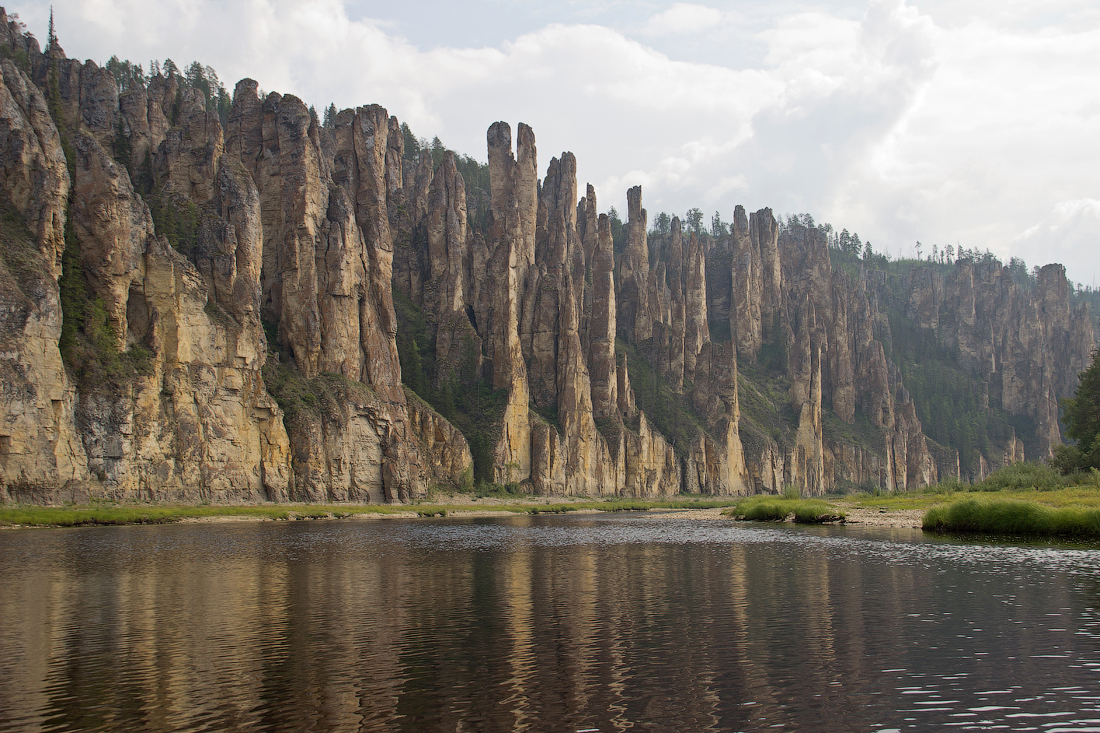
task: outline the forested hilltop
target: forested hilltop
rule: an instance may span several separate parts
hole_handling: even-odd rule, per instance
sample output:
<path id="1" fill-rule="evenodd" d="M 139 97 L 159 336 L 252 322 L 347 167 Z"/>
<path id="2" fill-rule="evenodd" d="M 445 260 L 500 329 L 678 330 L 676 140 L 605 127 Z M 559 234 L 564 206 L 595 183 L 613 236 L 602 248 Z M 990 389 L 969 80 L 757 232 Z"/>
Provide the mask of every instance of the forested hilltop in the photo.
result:
<path id="1" fill-rule="evenodd" d="M 426 140 L 377 105 L 318 113 L 293 95 L 261 94 L 254 80 L 238 81 L 231 97 L 209 66 L 155 62 L 150 68 L 113 58 L 104 66 L 66 58 L 51 30 L 45 50 L 0 9 L 0 159 L 4 162 L 1 289 L 4 349 L 0 354 L 0 479 L 3 499 L 46 502 L 95 498 L 189 501 L 413 501 L 436 487 L 463 490 L 496 485 L 514 492 L 641 497 L 680 493 L 745 494 L 797 487 L 809 495 L 856 487 L 911 488 L 952 476 L 977 479 L 1004 462 L 1047 457 L 1060 441 L 1057 400 L 1071 395 L 1096 343 L 1088 292 L 1069 285 L 1059 264 L 1031 271 L 1015 260 L 1005 268 L 988 254 L 934 250 L 932 260 L 889 260 L 857 237 L 801 215 L 777 220 L 769 209 L 722 217 L 647 215 L 639 188 L 603 194 L 626 205 L 602 214 L 593 186 L 579 190 L 575 158 L 566 151 L 540 169 L 533 130 L 497 122 L 487 129 L 487 165 Z"/>

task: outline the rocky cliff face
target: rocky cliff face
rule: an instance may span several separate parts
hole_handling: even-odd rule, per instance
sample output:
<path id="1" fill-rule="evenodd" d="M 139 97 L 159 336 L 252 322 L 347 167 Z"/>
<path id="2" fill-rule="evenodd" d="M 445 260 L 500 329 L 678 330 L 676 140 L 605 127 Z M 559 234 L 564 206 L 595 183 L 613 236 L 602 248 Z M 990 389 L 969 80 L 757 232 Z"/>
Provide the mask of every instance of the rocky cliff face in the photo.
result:
<path id="1" fill-rule="evenodd" d="M 1064 267 L 1049 264 L 1038 272 L 1034 284 L 1026 288 L 1015 282 L 1009 269 L 996 263 L 981 264 L 961 259 L 947 274 L 928 267 L 913 270 L 907 284 L 907 315 L 922 328 L 933 329 L 939 339 L 958 354 L 959 364 L 982 380 L 986 399 L 1000 405 L 1009 414 L 1031 418 L 1036 424 L 1039 457 L 1048 459 L 1061 440 L 1058 418 L 1058 400 L 1075 394 L 1078 374 L 1089 365 L 1097 336 L 1087 304 L 1072 305 Z M 1005 456 L 985 456 L 988 461 L 999 463 L 1019 455 L 1023 447 L 1015 437 L 1005 449 Z"/>
<path id="2" fill-rule="evenodd" d="M 497 122 L 487 130 L 488 184 L 469 185 L 453 153 L 406 155 L 400 123 L 377 105 L 345 110 L 324 126 L 296 96 L 259 98 L 255 81 L 238 82 L 225 121 L 177 77 L 158 77 L 120 94 L 107 70 L 42 50 L 0 11 L 0 158 L 2 191 L 0 477 L 2 500 L 341 501 L 402 502 L 420 498 L 431 486 L 468 487 L 477 476 L 533 493 L 649 497 L 676 493 L 743 494 L 797 486 L 810 495 L 853 483 L 905 489 L 958 473 L 958 455 L 928 442 L 899 372 L 886 356 L 890 328 L 873 281 L 834 270 L 821 232 L 780 226 L 767 208 L 749 215 L 738 206 L 728 237 L 687 232 L 676 218 L 665 235 L 650 234 L 640 186 L 628 191 L 626 246 L 619 255 L 591 184 L 581 197 L 572 153 L 550 159 L 541 180 L 534 131 Z M 1051 399 L 1069 393 L 1093 338 L 1088 313 L 1068 310 L 1064 273 L 1046 268 L 1034 295 L 1019 295 L 999 276 L 962 265 L 950 278 L 914 273 L 909 306 L 922 325 L 936 329 L 1014 410 L 1037 416 L 1050 445 L 1059 439 Z M 399 311 L 416 317 L 430 358 L 398 351 Z M 477 415 L 455 410 L 454 388 L 476 393 Z M 993 461 L 1019 459 L 1015 443 Z M 438 410 L 412 391 L 414 382 Z"/>
<path id="3" fill-rule="evenodd" d="M 388 221 L 389 197 L 402 188 L 400 167 L 387 166 L 391 120 L 379 106 L 344 111 L 326 147 L 306 106 L 292 96 L 258 99 L 254 81 L 238 84 L 226 130 L 195 89 L 177 94 L 178 79 L 154 77 L 148 87 L 119 96 L 112 77 L 101 69 L 29 48 L 30 74 L 5 61 L 2 110 L 5 201 L 19 217 L 23 261 L 8 259 L 3 297 L 13 304 L 3 331 L 12 389 L 4 397 L 1 462 L 4 498 L 46 500 L 89 497 L 190 501 L 333 500 L 407 501 L 420 495 L 431 482 L 460 481 L 470 462 L 465 440 L 426 405 L 409 408 L 398 367 L 391 288 L 393 243 Z M 151 355 L 141 369 L 97 383 L 73 374 L 61 359 L 63 258 L 94 309 L 103 309 L 101 356 L 124 361 L 144 352 Z M 130 168 L 115 159 L 113 145 L 120 127 L 131 143 Z M 9 50 L 26 42 L 4 15 Z M 40 88 L 56 90 L 53 115 Z M 71 164 L 66 167 L 62 138 L 72 147 Z M 80 335 L 88 342 L 93 330 L 85 318 Z M 151 177 L 139 192 L 134 183 L 143 173 Z M 169 231 L 179 235 L 174 249 L 164 235 Z M 64 258 L 67 225 L 72 259 Z"/>

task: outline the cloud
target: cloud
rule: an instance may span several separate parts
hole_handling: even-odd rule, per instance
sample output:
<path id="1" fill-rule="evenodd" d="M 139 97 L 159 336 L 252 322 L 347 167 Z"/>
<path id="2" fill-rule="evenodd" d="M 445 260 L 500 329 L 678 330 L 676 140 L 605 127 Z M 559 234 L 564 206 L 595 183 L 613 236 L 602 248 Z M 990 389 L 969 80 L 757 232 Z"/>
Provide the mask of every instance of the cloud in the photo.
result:
<path id="1" fill-rule="evenodd" d="M 1041 247 L 1019 234 L 1043 221 L 1038 231 L 1048 232 L 1059 205 L 1096 196 L 1095 160 L 1100 159 L 1100 67 L 1094 61 L 1100 42 L 1100 18 L 1085 0 L 1061 0 L 1049 16 L 1023 1 L 962 0 L 926 13 L 902 0 L 871 0 L 861 18 L 817 4 L 811 12 L 778 3 L 772 16 L 745 19 L 703 4 L 671 3 L 635 24 L 549 24 L 485 45 L 469 45 L 456 36 L 448 46 L 423 47 L 394 29 L 416 30 L 416 22 L 352 17 L 346 0 L 162 0 L 54 0 L 59 33 L 68 54 L 103 62 L 113 54 L 139 61 L 170 56 L 180 64 L 196 59 L 213 66 L 228 85 L 244 75 L 256 78 L 264 89 L 296 94 L 319 107 L 380 103 L 423 136 L 439 135 L 446 145 L 484 159 L 486 127 L 500 119 L 533 125 L 541 151 L 540 168 L 564 149 L 577 154 L 581 183 L 595 183 L 601 206 L 623 209 L 627 187 L 643 183 L 649 211 L 679 213 L 696 206 L 731 218 L 735 204 L 786 212 L 806 211 L 898 253 L 915 241 L 991 249 L 1005 259 L 1019 251 L 1035 265 L 1056 253 L 1082 279 L 1095 265 L 1084 246 Z M 10 6 L 43 37 L 49 8 L 38 0 Z M 729 46 L 760 48 L 755 56 L 730 56 Z M 1087 241 L 1083 222 L 1068 241 Z M 1061 225 L 1092 220 L 1081 212 Z"/>
<path id="2" fill-rule="evenodd" d="M 676 3 L 671 7 L 650 17 L 641 29 L 641 34 L 653 36 L 693 34 L 711 30 L 723 24 L 726 16 L 722 11 L 702 5 L 685 3 Z"/>
<path id="3" fill-rule="evenodd" d="M 1100 249 L 1100 200 L 1088 198 L 1058 202 L 1044 219 L 1021 233 L 1011 241 L 1012 249 L 1025 259 L 1033 263 L 1058 262 L 1091 263 L 1091 269 L 1079 266 L 1067 273 L 1071 279 L 1092 285 L 1096 283 L 1097 267 L 1098 263 L 1096 254 Z"/>

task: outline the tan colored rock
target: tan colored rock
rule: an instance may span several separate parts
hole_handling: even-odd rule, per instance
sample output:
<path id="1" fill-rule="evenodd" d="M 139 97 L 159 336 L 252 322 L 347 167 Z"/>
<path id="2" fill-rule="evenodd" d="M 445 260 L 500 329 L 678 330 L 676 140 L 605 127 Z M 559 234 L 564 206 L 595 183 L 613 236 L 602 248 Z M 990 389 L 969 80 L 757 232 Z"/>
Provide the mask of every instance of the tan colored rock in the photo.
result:
<path id="1" fill-rule="evenodd" d="M 255 359 L 250 367 L 245 364 L 255 350 L 251 338 L 243 338 L 239 328 L 219 322 L 208 311 L 209 293 L 204 279 L 191 264 L 164 244 L 153 240 L 143 255 L 142 280 L 131 289 L 129 311 L 145 317 L 130 320 L 130 328 L 149 329 L 142 337 L 155 353 L 154 374 L 136 378 L 119 392 L 106 391 L 84 394 L 79 408 L 90 472 L 100 478 L 106 496 L 119 500 L 196 501 L 256 501 L 285 498 L 290 477 L 289 446 L 276 405 L 264 389 Z"/>
<path id="2" fill-rule="evenodd" d="M 520 124 L 516 155 L 512 154 L 510 126 L 499 121 L 490 127 L 487 136 L 492 201 L 490 211 L 491 220 L 487 248 L 488 281 L 478 305 L 477 319 L 492 366 L 494 388 L 508 388 L 509 394 L 503 417 L 501 437 L 494 450 L 494 475 L 498 483 L 518 482 L 529 478 L 531 470 L 531 429 L 528 417 L 529 390 L 519 331 L 522 288 L 534 259 L 536 217 L 538 208 L 536 180 L 534 176 L 535 154 L 533 133 L 524 125 Z"/>
<path id="3" fill-rule="evenodd" d="M 637 407 L 630 381 L 627 361 L 624 356 L 619 356 L 616 367 L 616 389 L 618 400 L 618 410 L 623 420 L 633 420 L 637 415 Z"/>
<path id="4" fill-rule="evenodd" d="M 74 422 L 75 390 L 69 381 L 58 348 L 63 320 L 57 283 L 60 272 L 66 200 L 70 183 L 58 135 L 50 122 L 44 99 L 28 79 L 7 60 L 0 63 L 0 130 L 0 156 L 2 196 L 5 207 L 11 206 L 19 221 L 6 223 L 5 251 L 0 259 L 0 380 L 5 385 L 0 397 L 0 501 L 51 503 L 87 500 L 86 455 Z M 7 19 L 0 10 L 0 29 L 7 30 Z"/>
<path id="5" fill-rule="evenodd" d="M 424 307 L 437 316 L 441 327 L 437 337 L 437 360 L 444 364 L 456 364 L 461 357 L 462 342 L 467 338 L 477 339 L 477 334 L 469 320 L 465 309 L 469 300 L 470 254 L 465 184 L 456 167 L 453 153 L 449 151 L 445 154 L 437 175 L 432 178 L 424 223 L 426 230 L 430 288 L 425 289 Z"/>
<path id="6" fill-rule="evenodd" d="M 628 192 L 628 242 L 616 275 L 608 218 L 598 216 L 594 187 L 577 203 L 576 160 L 569 152 L 552 161 L 540 183 L 533 131 L 520 124 L 513 153 L 511 127 L 497 122 L 487 134 L 491 197 L 487 203 L 466 187 L 451 154 L 433 171 L 430 153 L 405 162 L 401 125 L 378 105 L 343 111 L 323 130 L 299 98 L 272 94 L 261 100 L 251 79 L 238 83 L 225 131 L 201 95 L 164 76 L 119 96 L 107 71 L 67 59 L 56 45 L 47 56 L 0 13 L 1 43 L 29 54 L 31 75 L 0 64 L 3 194 L 26 224 L 30 259 L 5 259 L 0 270 L 0 302 L 4 307 L 0 375 L 12 387 L 0 401 L 0 476 L 5 496 L 47 501 L 94 496 L 172 501 L 410 501 L 430 485 L 468 486 L 472 461 L 462 433 L 402 387 L 396 348 L 395 286 L 421 308 L 434 334 L 440 376 L 460 363 L 485 371 L 507 396 L 493 453 L 492 479 L 535 493 L 657 497 L 684 490 L 721 495 L 780 490 L 788 483 L 816 495 L 843 482 L 906 490 L 958 472 L 958 454 L 928 442 L 896 366 L 885 355 L 889 322 L 877 300 L 885 278 L 867 270 L 856 277 L 833 271 L 823 234 L 813 227 L 779 226 L 768 208 L 749 216 L 738 206 L 729 237 L 684 237 L 677 219 L 671 235 L 648 240 L 640 187 Z M 914 274 L 908 305 L 922 325 L 934 327 L 1004 406 L 1035 419 L 1047 447 L 1058 442 L 1056 399 L 1076 385 L 1063 364 L 1082 365 L 1096 339 L 1088 311 L 1071 307 L 1063 270 L 1044 268 L 1033 291 L 1022 292 L 1001 269 L 961 262 L 949 277 Z M 39 90 L 56 69 L 61 115 L 74 132 L 73 226 L 89 287 L 104 305 L 120 350 L 141 345 L 153 352 L 150 373 L 104 387 L 70 386 L 56 346 L 60 331 L 58 291 L 68 181 L 58 137 Z M 696 412 L 700 423 L 675 450 L 637 405 L 617 332 L 638 349 Z M 738 359 L 755 362 L 766 347 L 768 368 L 786 367 L 796 424 L 772 428 L 741 424 Z M 149 185 L 159 175 L 158 206 L 170 201 L 199 213 L 198 241 L 182 254 L 158 235 L 131 179 Z M 825 419 L 829 409 L 848 424 L 862 411 L 874 426 L 856 440 Z M 997 456 L 983 456 L 979 474 L 1022 455 L 1014 436 Z M 120 132 L 132 148 L 128 171 L 111 158 Z M 488 228 L 469 227 L 468 209 L 488 204 Z M 267 349 L 264 324 L 273 326 L 286 365 Z M 260 376 L 266 362 L 272 388 L 281 383 L 284 416 Z"/>
<path id="7" fill-rule="evenodd" d="M 537 407 L 551 407 L 557 404 L 558 385 L 559 348 L 565 325 L 562 321 L 562 313 L 568 309 L 576 316 L 577 300 L 573 287 L 569 288 L 570 304 L 562 301 L 567 280 L 571 280 L 572 253 L 579 245 L 576 229 L 576 203 L 577 199 L 576 162 L 572 153 L 563 153 L 562 157 L 551 159 L 540 193 L 539 219 L 546 225 L 536 228 L 535 266 L 530 269 L 523 299 L 523 317 L 520 323 L 520 335 L 532 398 Z M 573 329 L 579 333 L 579 315 Z M 575 366 L 588 373 L 583 363 Z"/>
<path id="8" fill-rule="evenodd" d="M 400 371 L 395 339 L 398 326 L 392 300 L 392 276 L 393 242 L 388 223 L 386 173 L 385 163 L 388 144 L 389 119 L 386 110 L 376 105 L 357 109 L 352 135 L 358 167 L 358 186 L 356 198 L 357 223 L 363 235 L 366 256 L 367 286 L 360 313 L 360 344 L 365 356 L 365 370 L 360 380 L 378 390 L 386 399 L 399 404 L 403 402 Z"/>
<path id="9" fill-rule="evenodd" d="M 634 498 L 651 498 L 679 492 L 682 483 L 680 464 L 673 449 L 661 434 L 652 428 L 644 413 L 638 412 L 638 432 L 628 431 L 624 432 L 624 459 L 625 469 L 624 484 L 618 495 Z"/>
<path id="10" fill-rule="evenodd" d="M 232 106 L 228 115 L 224 133 L 225 153 L 240 160 L 256 179 L 257 163 L 263 156 L 263 116 L 262 101 L 258 97 L 258 84 L 255 80 L 246 78 L 239 81 L 234 90 Z M 150 92 L 150 119 L 153 115 L 153 96 Z M 153 81 L 150 85 L 151 93 Z"/>
<path id="11" fill-rule="evenodd" d="M 743 207 L 737 206 L 731 225 L 730 247 L 732 251 L 730 258 L 730 269 L 732 273 L 732 284 L 729 306 L 729 318 L 732 337 L 737 345 L 738 354 L 754 361 L 762 343 L 762 326 L 761 307 L 763 295 L 763 255 L 750 233 L 749 221 Z"/>
<path id="12" fill-rule="evenodd" d="M 652 336 L 653 320 L 648 296 L 651 290 L 646 228 L 646 215 L 641 206 L 641 186 L 636 186 L 628 191 L 628 241 L 620 263 L 617 284 L 617 321 L 618 333 L 630 340 L 640 344 Z"/>
<path id="13" fill-rule="evenodd" d="M 855 421 L 855 404 L 856 398 L 855 369 L 853 353 L 853 333 L 848 321 L 849 315 L 853 309 L 853 286 L 845 274 L 834 271 L 832 287 L 834 328 L 827 359 L 828 380 L 827 385 L 829 393 L 827 399 L 840 419 L 850 424 Z"/>
<path id="14" fill-rule="evenodd" d="M 89 60 L 79 67 L 80 87 L 79 107 L 82 126 L 91 133 L 105 150 L 113 152 L 113 144 L 119 119 L 119 94 L 113 75 L 107 69 L 98 67 L 94 62 Z"/>
<path id="15" fill-rule="evenodd" d="M 207 111 L 205 97 L 200 91 L 192 89 L 182 94 L 182 102 L 178 116 L 178 124 L 169 128 L 156 151 L 156 167 L 178 192 L 199 205 L 204 204 L 214 196 L 212 184 L 223 153 L 223 133 L 218 114 Z M 113 129 L 109 136 L 115 136 Z"/>
<path id="16" fill-rule="evenodd" d="M 75 176 L 71 213 L 75 235 L 80 243 L 82 267 L 89 282 L 105 308 L 119 348 L 123 348 L 134 339 L 128 335 L 128 305 L 132 287 L 139 288 L 144 276 L 144 253 L 153 235 L 153 222 L 147 206 L 135 195 L 127 172 L 108 155 L 92 136 L 80 133 L 73 142 L 75 154 Z"/>
<path id="17" fill-rule="evenodd" d="M 0 153 L 0 185 L 4 196 L 21 216 L 35 239 L 48 274 L 55 282 L 61 273 L 61 260 L 64 249 L 64 221 L 70 182 L 59 135 L 51 120 L 45 97 L 8 59 L 0 63 L 0 129 L 4 130 L 5 144 Z"/>
<path id="18" fill-rule="evenodd" d="M 421 483 L 427 485 L 432 483 L 450 488 L 465 489 L 473 488 L 473 462 L 468 444 L 462 433 L 410 391 L 406 391 L 409 409 L 409 424 L 419 444 L 419 455 L 421 459 Z"/>
<path id="19" fill-rule="evenodd" d="M 592 267 L 593 297 L 592 316 L 590 322 L 589 366 L 591 381 L 593 409 L 596 418 L 615 421 L 621 419 L 618 408 L 618 381 L 615 348 L 615 340 L 617 328 L 617 304 L 614 287 L 614 255 L 609 218 L 604 214 L 598 217 L 598 232 Z M 595 210 L 594 190 L 588 198 L 591 208 Z"/>
<path id="20" fill-rule="evenodd" d="M 390 116 L 387 135 L 387 147 L 385 156 L 385 175 L 387 195 L 391 197 L 404 188 L 403 171 L 404 145 L 404 139 L 399 122 L 396 116 Z"/>
<path id="21" fill-rule="evenodd" d="M 1012 281 L 1011 272 L 995 263 L 976 263 L 965 259 L 957 262 L 953 271 L 943 278 L 927 269 L 915 268 L 909 280 L 908 314 L 924 327 L 933 328 L 948 348 L 957 349 L 960 364 L 987 384 L 1007 412 L 1030 417 L 1036 421 L 1040 443 L 1040 458 L 1049 457 L 1061 438 L 1057 417 L 1057 400 L 1072 395 L 1076 387 L 1076 375 L 1086 367 L 1097 337 L 1087 305 L 1071 306 L 1069 288 L 1062 265 L 1042 267 L 1033 289 L 1021 289 Z M 998 466 L 1003 456 L 984 456 L 988 464 Z"/>
<path id="22" fill-rule="evenodd" d="M 662 300 L 667 292 L 669 314 L 667 328 L 662 324 L 660 340 L 667 341 L 667 347 L 662 348 L 657 360 L 657 365 L 674 391 L 681 391 L 685 379 L 690 382 L 694 377 L 694 363 L 701 343 L 695 343 L 691 336 L 685 337 L 689 307 L 686 299 L 687 275 L 684 268 L 687 263 L 679 217 L 672 217 L 669 253 L 669 266 L 664 274 L 666 284 L 659 294 Z M 687 359 L 691 364 L 691 377 L 687 378 L 684 367 Z M 693 337 L 697 314 L 693 312 Z"/>
<path id="23" fill-rule="evenodd" d="M 692 233 L 686 255 L 684 303 L 685 320 L 684 343 L 684 379 L 690 382 L 695 379 L 696 359 L 704 345 L 710 341 L 709 322 L 707 307 L 706 272 L 706 264 L 703 250 L 696 235 Z M 730 359 L 735 361 L 736 357 L 732 353 Z"/>
<path id="24" fill-rule="evenodd" d="M 567 492 L 571 494 L 599 494 L 607 492 L 612 488 L 605 480 L 611 471 L 603 438 L 597 431 L 594 419 L 591 384 L 584 351 L 581 344 L 579 315 L 577 311 L 572 275 L 566 273 L 560 300 L 558 364 L 556 370 L 557 413 L 565 447 L 564 468 Z"/>
<path id="25" fill-rule="evenodd" d="M 391 229 L 394 237 L 393 286 L 416 304 L 424 306 L 425 285 L 429 294 L 438 291 L 432 282 L 430 254 L 428 244 L 428 228 L 429 202 L 435 200 L 437 227 L 454 214 L 445 212 L 440 206 L 446 207 L 446 212 L 454 212 L 458 203 L 450 197 L 455 190 L 455 182 L 434 183 L 431 151 L 421 151 L 418 164 L 405 163 L 405 178 L 410 184 L 403 192 L 404 202 L 404 220 L 391 216 Z M 464 245 L 468 260 L 471 248 L 468 240 Z M 433 306 L 428 303 L 427 308 L 432 311 Z M 443 230 L 455 224 L 444 225 Z"/>

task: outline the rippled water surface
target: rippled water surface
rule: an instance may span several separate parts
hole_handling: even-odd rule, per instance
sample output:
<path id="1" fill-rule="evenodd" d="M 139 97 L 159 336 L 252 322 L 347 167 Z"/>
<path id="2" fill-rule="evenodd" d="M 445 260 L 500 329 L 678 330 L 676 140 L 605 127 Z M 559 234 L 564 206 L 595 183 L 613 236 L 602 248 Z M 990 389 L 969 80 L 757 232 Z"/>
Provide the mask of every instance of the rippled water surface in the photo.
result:
<path id="1" fill-rule="evenodd" d="M 713 731 L 805 730 L 820 731 L 963 730 L 1100 731 L 1100 550 L 1088 547 L 967 543 L 926 538 L 917 531 L 751 526 L 639 515 L 588 515 L 559 517 L 206 524 L 0 532 L 0 731 L 58 730 L 229 731 Z"/>

